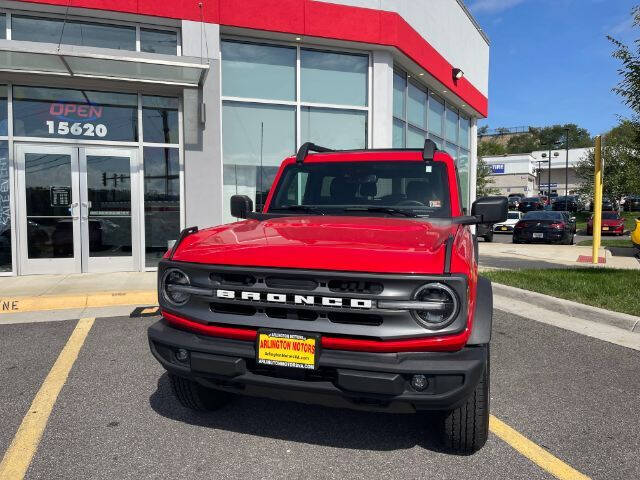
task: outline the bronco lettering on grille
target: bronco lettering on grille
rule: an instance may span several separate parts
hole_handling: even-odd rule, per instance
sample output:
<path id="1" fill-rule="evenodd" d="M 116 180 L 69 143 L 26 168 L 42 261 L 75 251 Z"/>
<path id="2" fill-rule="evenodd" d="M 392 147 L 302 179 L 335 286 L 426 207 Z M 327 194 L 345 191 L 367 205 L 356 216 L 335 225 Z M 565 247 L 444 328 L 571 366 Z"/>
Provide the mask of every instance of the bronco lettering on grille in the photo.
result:
<path id="1" fill-rule="evenodd" d="M 373 301 L 368 299 L 352 299 L 336 297 L 323 297 L 311 295 L 305 295 L 278 293 L 254 292 L 216 289 L 216 297 L 221 299 L 234 300 L 253 301 L 280 304 L 284 304 L 305 305 L 310 306 L 319 305 L 327 307 L 336 307 L 364 309 L 371 309 L 373 306 Z"/>

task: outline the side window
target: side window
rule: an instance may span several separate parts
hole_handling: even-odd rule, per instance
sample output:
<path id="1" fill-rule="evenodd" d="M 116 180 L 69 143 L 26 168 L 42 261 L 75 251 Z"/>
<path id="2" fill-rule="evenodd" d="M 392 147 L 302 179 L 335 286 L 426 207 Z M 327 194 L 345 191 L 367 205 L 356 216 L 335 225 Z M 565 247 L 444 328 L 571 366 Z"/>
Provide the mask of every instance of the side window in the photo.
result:
<path id="1" fill-rule="evenodd" d="M 458 202 L 462 209 L 462 213 L 465 215 L 467 214 L 467 210 L 466 208 L 462 206 L 462 198 L 461 185 L 460 178 L 457 166 L 456 164 L 455 169 L 457 186 L 458 194 Z"/>
<path id="2" fill-rule="evenodd" d="M 294 205 L 298 205 L 302 204 L 304 199 L 309 177 L 309 174 L 306 172 L 298 172 L 293 182 L 291 182 L 287 191 L 286 196 L 288 204 Z"/>

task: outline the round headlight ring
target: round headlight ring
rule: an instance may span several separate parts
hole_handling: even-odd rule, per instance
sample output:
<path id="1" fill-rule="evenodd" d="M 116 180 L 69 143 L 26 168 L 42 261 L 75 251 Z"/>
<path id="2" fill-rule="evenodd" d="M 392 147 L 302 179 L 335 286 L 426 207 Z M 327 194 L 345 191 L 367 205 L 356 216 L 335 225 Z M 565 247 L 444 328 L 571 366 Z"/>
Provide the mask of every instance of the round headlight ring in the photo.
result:
<path id="1" fill-rule="evenodd" d="M 438 311 L 413 310 L 412 314 L 417 322 L 425 328 L 432 330 L 439 330 L 451 324 L 456 318 L 460 309 L 460 304 L 457 293 L 451 287 L 439 282 L 422 285 L 414 294 L 414 300 L 419 301 L 430 301 L 424 296 L 437 297 L 441 298 L 431 300 L 435 302 L 445 301 L 449 304 L 448 308 L 440 315 Z"/>
<path id="2" fill-rule="evenodd" d="M 179 306 L 185 305 L 189 300 L 191 296 L 190 294 L 179 292 L 170 292 L 167 287 L 169 284 L 190 285 L 190 277 L 184 272 L 177 268 L 170 268 L 163 273 L 161 284 L 161 290 L 163 298 L 172 305 Z M 183 281 L 176 281 L 179 277 Z"/>

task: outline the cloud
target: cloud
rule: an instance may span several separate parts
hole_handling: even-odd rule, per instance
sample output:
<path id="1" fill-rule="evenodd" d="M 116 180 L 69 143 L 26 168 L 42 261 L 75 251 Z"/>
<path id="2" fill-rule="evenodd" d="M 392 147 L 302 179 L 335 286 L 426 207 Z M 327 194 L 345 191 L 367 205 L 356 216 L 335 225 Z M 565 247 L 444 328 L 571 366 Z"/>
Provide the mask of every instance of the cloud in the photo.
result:
<path id="1" fill-rule="evenodd" d="M 631 31 L 634 25 L 634 17 L 629 17 L 623 21 L 613 26 L 610 30 L 611 34 L 616 35 L 621 35 Z"/>
<path id="2" fill-rule="evenodd" d="M 514 7 L 524 2 L 526 0 L 475 0 L 469 7 L 473 13 L 494 13 L 504 11 Z"/>

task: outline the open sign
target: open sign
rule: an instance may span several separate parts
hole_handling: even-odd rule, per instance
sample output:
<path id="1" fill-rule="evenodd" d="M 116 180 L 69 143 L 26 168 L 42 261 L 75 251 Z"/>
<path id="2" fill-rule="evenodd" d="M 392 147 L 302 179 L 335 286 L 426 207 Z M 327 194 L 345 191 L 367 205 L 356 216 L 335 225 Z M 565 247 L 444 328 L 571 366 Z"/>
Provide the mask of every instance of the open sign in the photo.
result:
<path id="1" fill-rule="evenodd" d="M 66 121 L 73 121 L 79 119 L 90 121 L 100 119 L 103 114 L 103 107 L 99 106 L 83 104 L 57 102 L 51 104 L 49 110 L 50 115 Z"/>

